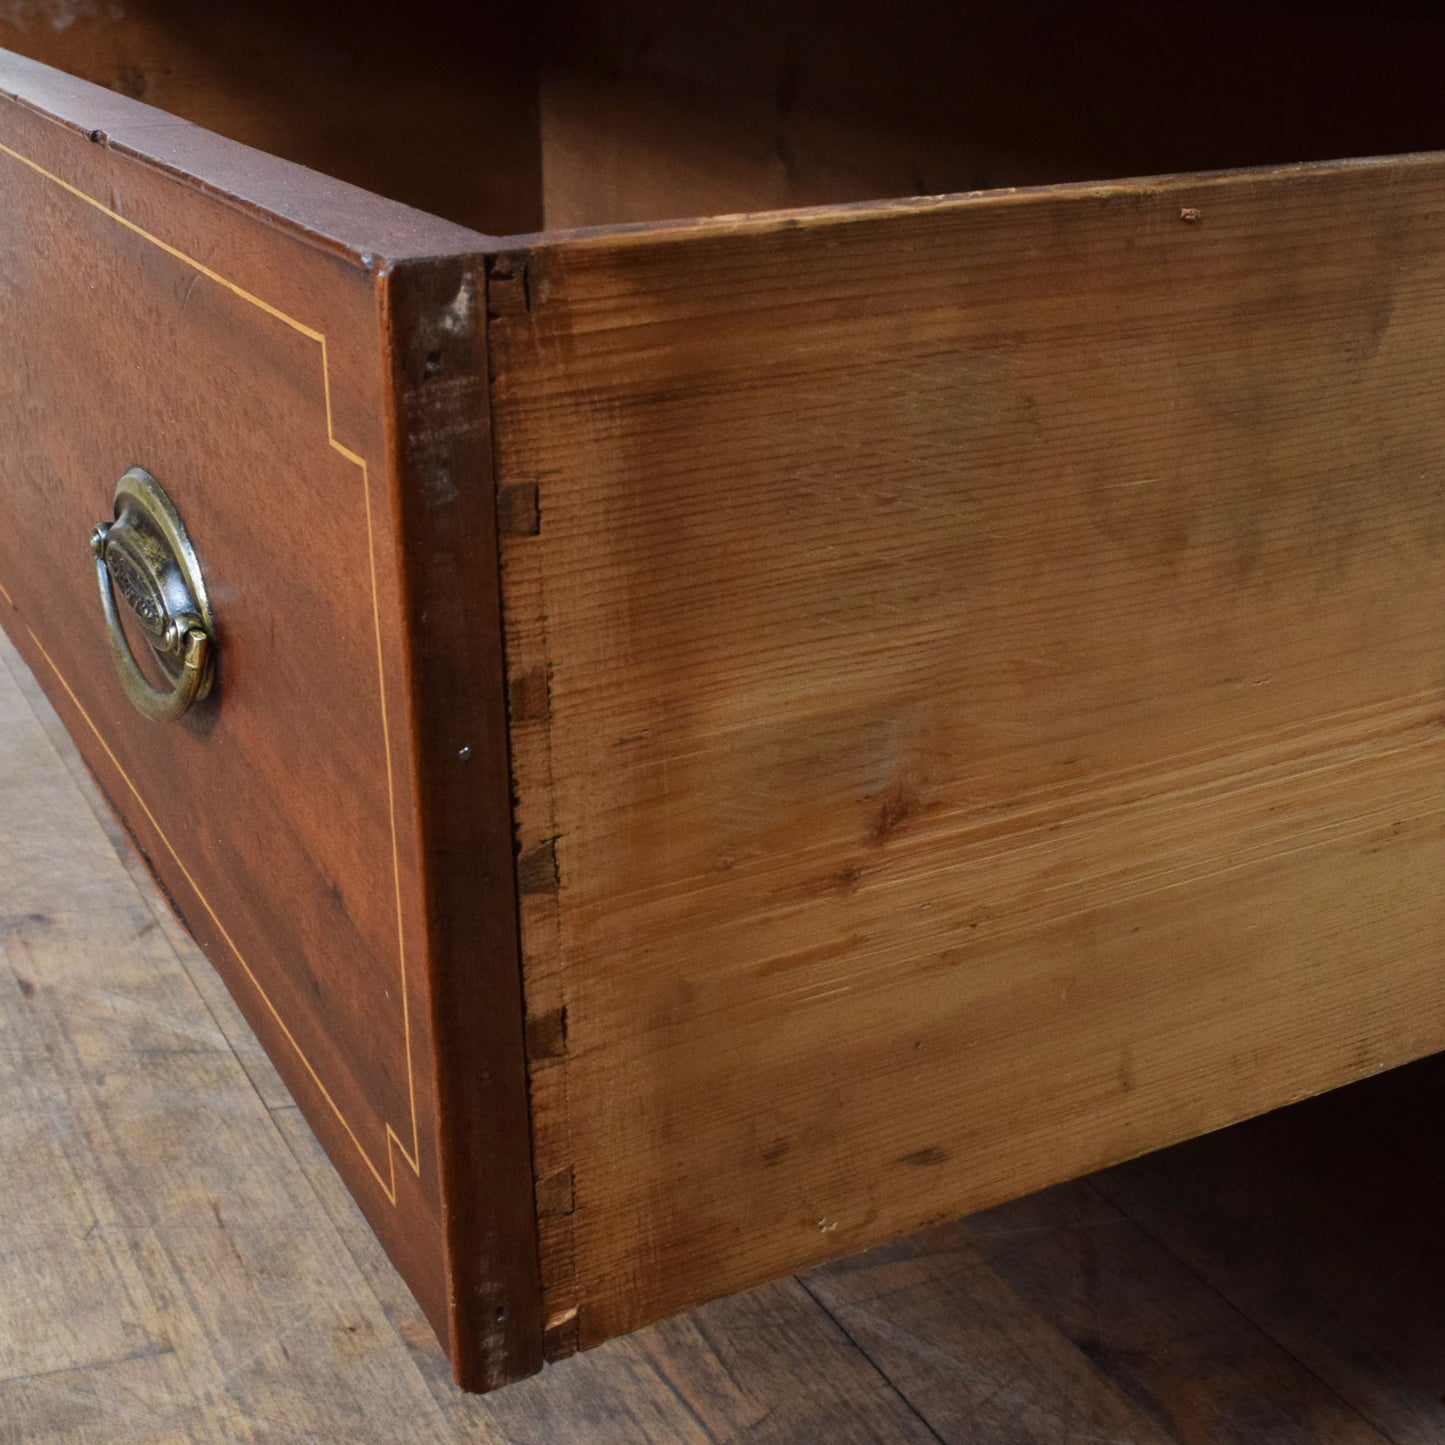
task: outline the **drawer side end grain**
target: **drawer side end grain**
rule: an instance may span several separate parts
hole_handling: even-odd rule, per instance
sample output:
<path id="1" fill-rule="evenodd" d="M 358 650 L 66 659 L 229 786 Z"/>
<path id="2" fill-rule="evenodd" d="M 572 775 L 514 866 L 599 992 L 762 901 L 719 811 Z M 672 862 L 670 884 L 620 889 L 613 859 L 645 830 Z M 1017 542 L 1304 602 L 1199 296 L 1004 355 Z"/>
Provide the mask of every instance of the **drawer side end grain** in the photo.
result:
<path id="1" fill-rule="evenodd" d="M 565 886 L 566 839 L 558 835 L 552 756 L 548 613 L 541 548 L 548 522 L 546 480 L 533 474 L 502 471 L 494 454 L 508 695 L 522 955 L 524 962 L 527 1050 L 534 1147 L 545 1355 L 552 1361 L 577 1349 L 579 1305 L 576 1276 L 573 1208 L 555 1209 L 556 1180 L 566 1178 L 569 1202 L 576 1188 L 569 1131 L 567 1005 L 559 943 L 559 920 Z M 518 253 L 494 257 L 488 274 L 489 347 L 495 352 L 497 337 L 528 328 L 532 301 L 529 255 Z M 501 379 L 492 375 L 493 391 Z"/>
<path id="2" fill-rule="evenodd" d="M 397 266 L 388 285 L 401 539 L 411 647 L 412 716 L 423 854 L 441 1121 L 439 1150 L 446 1206 L 444 1225 L 451 1289 L 451 1354 L 459 1384 L 486 1390 L 533 1372 L 542 1364 L 536 1239 L 523 1032 L 487 388 L 484 285 L 480 259 L 451 257 Z"/>

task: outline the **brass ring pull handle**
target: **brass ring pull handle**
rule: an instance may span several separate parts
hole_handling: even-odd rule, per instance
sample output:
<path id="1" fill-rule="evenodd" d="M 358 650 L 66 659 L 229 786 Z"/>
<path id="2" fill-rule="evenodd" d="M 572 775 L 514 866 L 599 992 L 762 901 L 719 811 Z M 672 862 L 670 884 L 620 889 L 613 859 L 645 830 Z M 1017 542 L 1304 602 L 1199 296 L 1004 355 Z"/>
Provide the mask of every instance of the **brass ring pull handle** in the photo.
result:
<path id="1" fill-rule="evenodd" d="M 174 505 L 154 477 L 140 467 L 133 467 L 119 480 L 114 499 L 115 521 L 98 525 L 90 535 L 109 647 L 124 691 L 134 706 L 146 716 L 159 721 L 177 720 L 210 691 L 214 677 L 214 627 L 198 560 Z M 157 664 L 172 684 L 169 689 L 155 686 L 141 669 L 126 636 L 115 593 L 121 593 Z"/>

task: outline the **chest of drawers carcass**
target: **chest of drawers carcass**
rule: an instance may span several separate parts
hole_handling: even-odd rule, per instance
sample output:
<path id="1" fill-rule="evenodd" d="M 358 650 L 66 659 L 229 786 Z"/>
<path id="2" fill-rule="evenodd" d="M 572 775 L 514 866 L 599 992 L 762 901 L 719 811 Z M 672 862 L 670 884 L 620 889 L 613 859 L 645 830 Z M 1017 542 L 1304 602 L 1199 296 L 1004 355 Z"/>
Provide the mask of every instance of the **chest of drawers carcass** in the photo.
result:
<path id="1" fill-rule="evenodd" d="M 484 1388 L 698 1302 L 1055 1182 L 1445 1046 L 1445 416 L 1445 128 L 1437 103 L 1442 21 L 1373 7 L 1092 0 L 1077 6 L 559 3 L 521 19 L 514 8 L 139 4 L 10 7 L 0 32 L 0 614 L 171 902 L 227 983 L 471 1387 Z"/>

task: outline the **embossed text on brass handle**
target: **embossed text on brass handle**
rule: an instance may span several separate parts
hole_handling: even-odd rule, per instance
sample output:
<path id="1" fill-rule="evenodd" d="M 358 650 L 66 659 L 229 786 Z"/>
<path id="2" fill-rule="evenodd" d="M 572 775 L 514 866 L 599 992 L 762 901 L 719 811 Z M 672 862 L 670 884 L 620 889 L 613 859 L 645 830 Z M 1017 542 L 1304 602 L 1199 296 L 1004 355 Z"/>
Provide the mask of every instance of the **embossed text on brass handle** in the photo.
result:
<path id="1" fill-rule="evenodd" d="M 214 629 L 199 562 L 174 505 L 154 477 L 140 467 L 133 467 L 120 479 L 114 498 L 115 521 L 97 526 L 90 535 L 109 647 L 126 696 L 145 716 L 162 721 L 178 719 L 211 689 L 214 672 Z M 159 668 L 173 685 L 168 688 L 153 685 L 138 663 L 124 629 L 116 595 L 124 599 Z"/>

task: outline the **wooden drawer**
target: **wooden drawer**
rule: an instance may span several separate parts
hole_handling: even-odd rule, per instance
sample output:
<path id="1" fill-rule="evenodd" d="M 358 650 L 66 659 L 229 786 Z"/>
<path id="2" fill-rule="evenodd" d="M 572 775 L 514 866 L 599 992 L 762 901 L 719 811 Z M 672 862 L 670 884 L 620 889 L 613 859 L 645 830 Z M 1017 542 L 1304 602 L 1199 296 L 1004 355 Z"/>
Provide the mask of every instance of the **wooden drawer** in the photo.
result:
<path id="1" fill-rule="evenodd" d="M 1445 1046 L 1445 678 L 1433 609 L 1445 596 L 1445 172 L 1436 85 L 1445 23 L 1338 6 L 1093 3 L 1016 15 L 921 3 L 882 26 L 866 7 L 559 4 L 534 28 L 419 9 L 401 38 L 365 8 L 150 4 L 119 12 L 24 6 L 1 24 L 0 96 L 0 612 L 168 896 L 237 998 L 450 1351 L 461 1382 L 484 1388 L 686 1306 L 1138 1153 Z M 142 717 L 114 670 L 88 538 L 134 465 L 165 487 L 196 549 L 214 617 L 215 687 L 177 722 Z M 1361 101 L 1342 78 L 1389 65 L 1390 83 Z"/>

